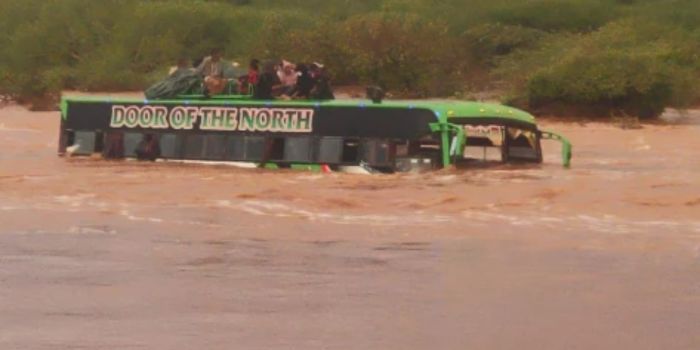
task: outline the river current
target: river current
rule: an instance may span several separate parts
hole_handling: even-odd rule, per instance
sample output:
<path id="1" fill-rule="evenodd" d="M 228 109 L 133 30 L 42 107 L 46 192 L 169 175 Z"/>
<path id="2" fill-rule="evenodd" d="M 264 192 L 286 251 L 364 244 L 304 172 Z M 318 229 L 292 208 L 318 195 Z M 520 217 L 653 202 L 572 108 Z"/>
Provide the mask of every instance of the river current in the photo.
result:
<path id="1" fill-rule="evenodd" d="M 539 166 L 448 170 L 425 174 L 372 175 L 330 174 L 160 163 L 110 162 L 98 159 L 56 157 L 59 112 L 32 112 L 11 104 L 0 109 L 0 349 L 422 349 L 698 349 L 700 343 L 700 187 L 700 119 L 691 114 L 629 131 L 610 124 L 545 121 L 542 126 L 570 137 L 575 148 L 572 169 L 561 168 L 558 144 L 545 144 L 545 163 Z"/>

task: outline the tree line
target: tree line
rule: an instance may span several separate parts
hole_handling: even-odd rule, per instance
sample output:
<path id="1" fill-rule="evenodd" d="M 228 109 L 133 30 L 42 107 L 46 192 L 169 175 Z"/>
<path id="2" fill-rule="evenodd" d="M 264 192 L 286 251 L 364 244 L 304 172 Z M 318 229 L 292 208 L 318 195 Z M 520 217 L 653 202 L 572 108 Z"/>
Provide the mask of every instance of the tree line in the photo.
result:
<path id="1" fill-rule="evenodd" d="M 642 117 L 656 117 L 665 107 L 684 107 L 698 102 L 700 69 L 700 2 L 693 0 L 290 0 L 284 2 L 271 0 L 0 0 L 0 95 L 21 99 L 52 95 L 66 88 L 92 91 L 141 89 L 162 78 L 177 59 L 202 57 L 213 47 L 223 47 L 227 58 L 245 64 L 250 58 L 273 59 L 285 58 L 301 62 L 321 61 L 327 66 L 336 85 L 376 84 L 401 97 L 473 97 L 484 91 L 496 91 L 503 102 L 536 112 L 557 111 L 572 114 L 607 116 L 619 112 Z"/>

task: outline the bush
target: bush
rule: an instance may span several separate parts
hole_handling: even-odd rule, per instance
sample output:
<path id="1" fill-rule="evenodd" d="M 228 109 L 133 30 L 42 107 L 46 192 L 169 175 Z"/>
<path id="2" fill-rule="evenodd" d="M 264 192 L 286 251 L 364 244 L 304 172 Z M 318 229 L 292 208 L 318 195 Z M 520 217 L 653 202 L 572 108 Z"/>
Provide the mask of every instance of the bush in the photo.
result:
<path id="1" fill-rule="evenodd" d="M 697 74 L 698 59 L 690 53 L 698 51 L 688 49 L 695 44 L 682 35 L 678 36 L 673 30 L 629 20 L 609 24 L 592 34 L 560 37 L 541 47 L 536 52 L 521 52 L 501 62 L 499 73 L 503 76 L 510 75 L 518 78 L 510 78 L 514 85 L 520 92 L 515 100 L 533 108 L 539 108 L 550 104 L 563 103 L 579 107 L 591 107 L 591 111 L 610 111 L 619 110 L 642 117 L 652 117 L 658 115 L 666 106 L 683 106 L 693 101 L 696 96 L 693 79 Z M 676 37 L 672 43 L 667 40 Z"/>
<path id="2" fill-rule="evenodd" d="M 141 89 L 159 78 L 180 58 L 199 59 L 215 47 L 223 47 L 227 57 L 245 64 L 251 57 L 325 62 L 336 84 L 376 84 L 404 96 L 448 96 L 471 87 L 491 88 L 505 84 L 513 89 L 508 93 L 513 103 L 537 109 L 554 104 L 606 114 L 616 109 L 644 116 L 654 115 L 667 106 L 684 106 L 697 100 L 695 79 L 700 71 L 700 2 L 693 0 L 377 0 L 289 0 L 284 2 L 267 0 L 0 0 L 0 95 L 18 97 L 51 95 L 61 89 L 108 90 Z"/>
<path id="3" fill-rule="evenodd" d="M 447 26 L 443 23 L 426 21 L 416 16 L 391 13 L 358 15 L 341 22 L 326 20 L 311 28 L 285 32 L 284 27 L 274 21 L 267 22 L 262 37 L 266 39 L 261 50 L 271 57 L 293 57 L 306 62 L 320 60 L 328 65 L 336 83 L 352 83 L 375 84 L 398 93 L 420 96 L 437 95 L 447 95 L 455 92 L 464 74 L 464 55 L 455 39 L 447 34 Z"/>
<path id="4" fill-rule="evenodd" d="M 465 44 L 471 52 L 471 55 L 477 59 L 480 63 L 492 66 L 497 62 L 498 58 L 508 55 L 518 50 L 525 50 L 534 48 L 547 37 L 547 33 L 540 30 L 524 27 L 517 25 L 506 25 L 498 23 L 486 23 L 474 27 L 464 33 L 463 38 Z"/>
<path id="5" fill-rule="evenodd" d="M 496 22 L 512 25 L 517 25 L 551 32 L 562 31 L 583 32 L 595 30 L 617 16 L 616 11 L 617 7 L 613 5 L 614 1 L 596 0 L 532 0 L 530 1 L 511 1 L 500 7 L 493 10 L 490 15 L 491 19 Z"/>

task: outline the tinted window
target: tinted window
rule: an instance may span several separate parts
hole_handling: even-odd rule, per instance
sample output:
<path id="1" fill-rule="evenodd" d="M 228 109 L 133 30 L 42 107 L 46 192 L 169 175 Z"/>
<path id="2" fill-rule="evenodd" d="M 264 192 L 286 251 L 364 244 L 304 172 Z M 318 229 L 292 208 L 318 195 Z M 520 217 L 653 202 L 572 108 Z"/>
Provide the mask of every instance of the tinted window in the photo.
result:
<path id="1" fill-rule="evenodd" d="M 318 162 L 325 163 L 339 163 L 341 160 L 343 152 L 343 139 L 339 137 L 323 137 L 319 139 L 317 152 L 318 156 Z"/>
<path id="2" fill-rule="evenodd" d="M 176 159 L 182 157 L 182 144 L 183 138 L 174 134 L 160 134 L 160 139 L 161 157 L 166 158 Z"/>
<path id="3" fill-rule="evenodd" d="M 204 147 L 204 135 L 187 135 L 185 138 L 185 158 L 190 159 L 204 159 L 203 155 Z"/>
<path id="4" fill-rule="evenodd" d="M 362 160 L 366 161 L 369 165 L 386 165 L 390 164 L 391 156 L 389 146 L 389 142 L 385 140 L 365 140 L 362 144 L 361 148 L 362 150 Z"/>
<path id="5" fill-rule="evenodd" d="M 226 143 L 226 159 L 229 160 L 239 161 L 240 160 L 245 160 L 245 138 L 242 136 L 229 136 Z"/>
<path id="6" fill-rule="evenodd" d="M 143 137 L 141 133 L 128 132 L 124 134 L 124 153 L 125 157 L 137 157 L 135 152 L 138 145 Z"/>
<path id="7" fill-rule="evenodd" d="M 539 154 L 538 139 L 536 133 L 531 131 L 508 127 L 507 131 L 508 143 L 508 155 L 510 159 L 521 160 L 535 161 L 539 160 Z"/>
<path id="8" fill-rule="evenodd" d="M 265 138 L 261 136 L 241 136 L 233 135 L 227 137 L 225 141 L 224 158 L 231 161 L 258 161 L 262 159 L 265 148 Z"/>
<path id="9" fill-rule="evenodd" d="M 284 147 L 284 160 L 292 162 L 312 162 L 312 137 L 290 137 L 286 139 Z"/>
<path id="10" fill-rule="evenodd" d="M 253 161 L 257 160 L 261 160 L 263 158 L 263 154 L 265 150 L 265 138 L 257 136 L 245 136 L 245 160 Z"/>
<path id="11" fill-rule="evenodd" d="M 95 150 L 95 136 L 96 138 L 95 132 L 87 131 L 76 131 L 74 134 L 74 140 L 73 145 L 79 145 L 78 149 L 75 152 L 75 154 L 88 155 L 92 154 Z"/>
<path id="12" fill-rule="evenodd" d="M 223 160 L 225 155 L 226 149 L 226 136 L 222 135 L 206 135 L 204 141 L 204 158 L 212 160 Z"/>
<path id="13" fill-rule="evenodd" d="M 464 128 L 466 138 L 466 146 L 463 152 L 464 158 L 471 160 L 483 161 L 487 162 L 494 161 L 499 162 L 503 161 L 503 155 L 502 148 L 504 141 L 505 127 L 498 125 L 465 125 Z"/>

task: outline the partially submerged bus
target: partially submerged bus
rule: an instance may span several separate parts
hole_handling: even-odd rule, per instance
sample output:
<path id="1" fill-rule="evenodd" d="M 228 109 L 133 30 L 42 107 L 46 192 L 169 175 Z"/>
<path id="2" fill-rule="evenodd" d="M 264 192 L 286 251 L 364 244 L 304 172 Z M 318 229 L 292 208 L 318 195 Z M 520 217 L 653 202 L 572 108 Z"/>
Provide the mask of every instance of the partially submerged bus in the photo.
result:
<path id="1" fill-rule="evenodd" d="M 171 161 L 223 162 L 242 165 L 341 170 L 359 166 L 373 171 L 394 172 L 435 169 L 486 162 L 511 163 L 540 163 L 543 159 L 540 141 L 550 139 L 561 142 L 563 165 L 568 167 L 571 159 L 571 144 L 565 138 L 553 132 L 538 129 L 533 116 L 523 111 L 501 105 L 473 102 L 447 101 L 393 101 L 373 102 L 361 100 L 303 101 L 262 101 L 243 96 L 217 96 L 205 99 L 193 95 L 169 100 L 118 99 L 93 97 L 64 97 L 61 101 L 59 154 L 84 155 L 99 154 L 110 159 L 131 158 Z"/>

